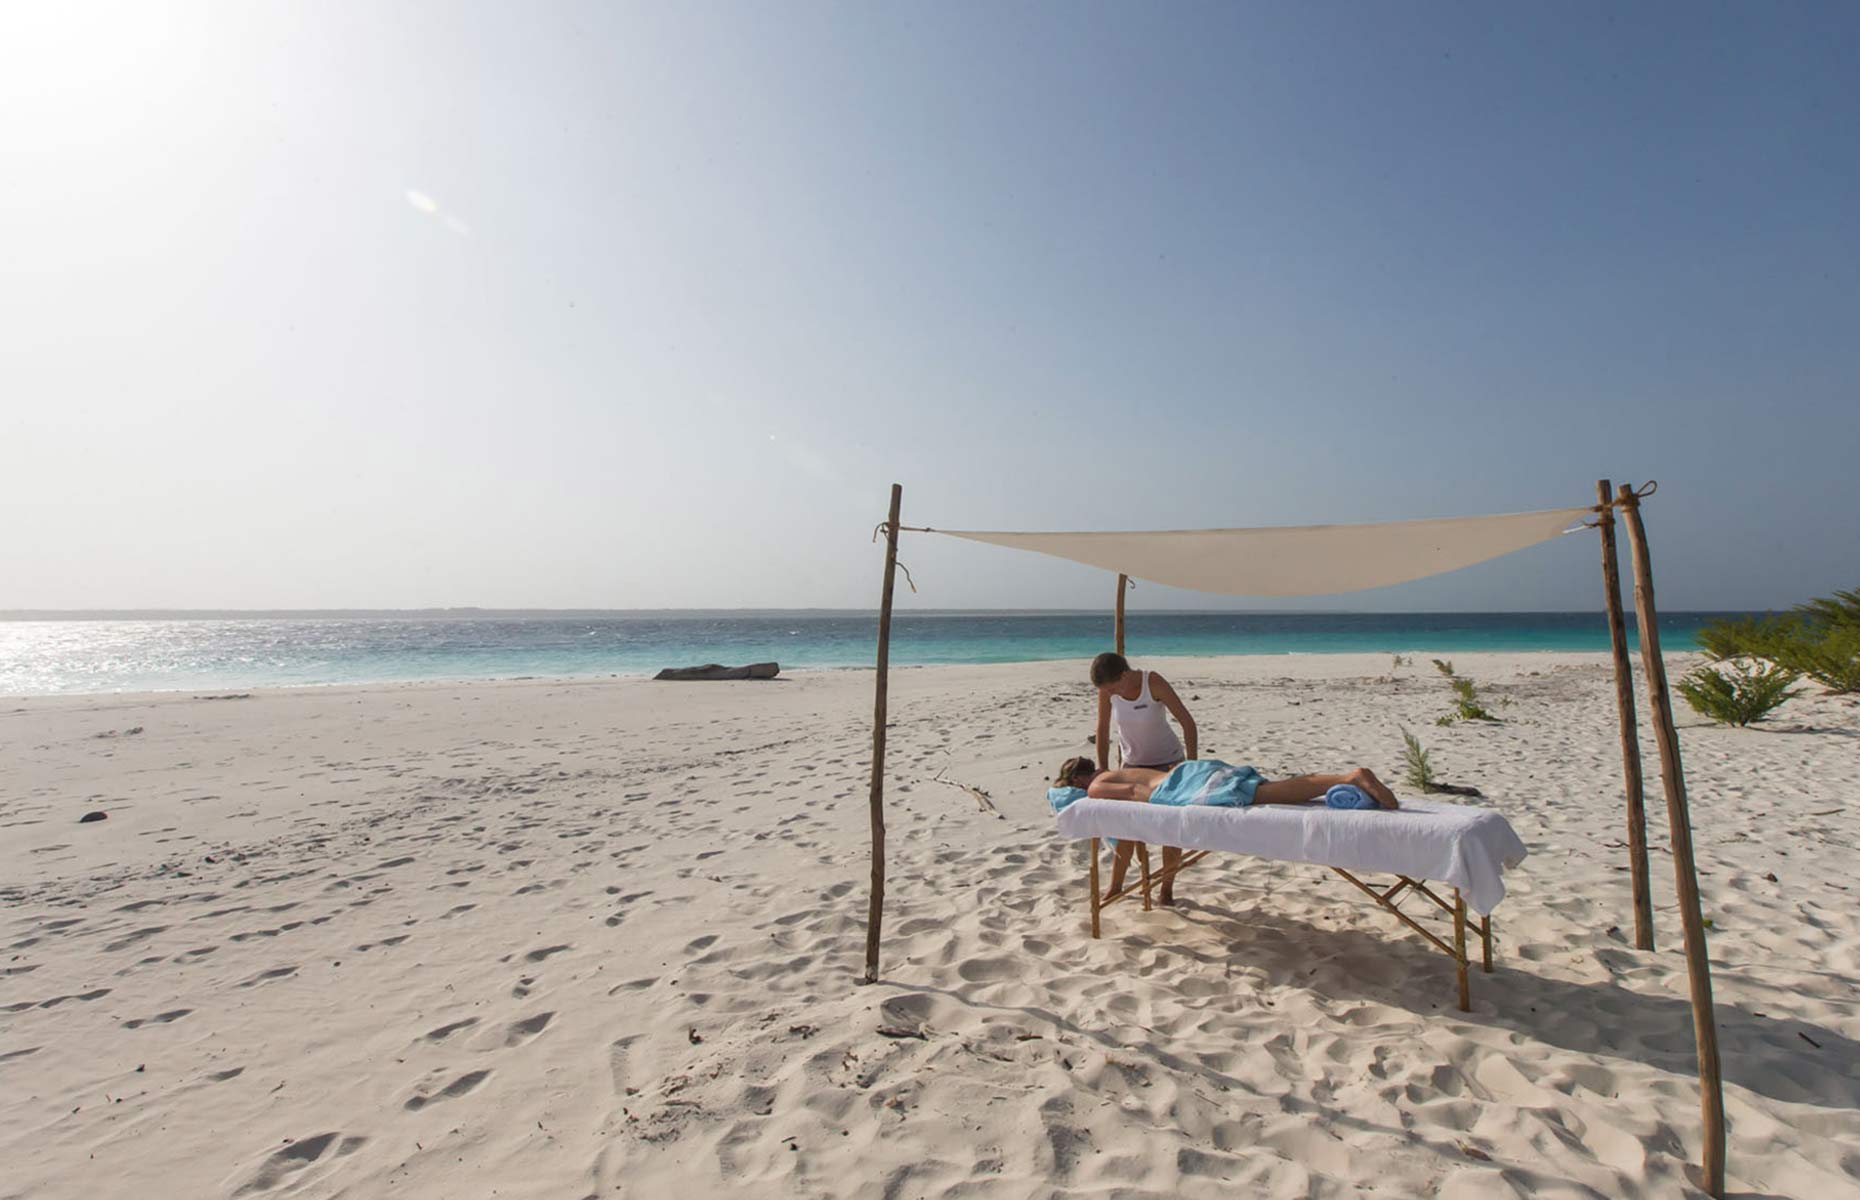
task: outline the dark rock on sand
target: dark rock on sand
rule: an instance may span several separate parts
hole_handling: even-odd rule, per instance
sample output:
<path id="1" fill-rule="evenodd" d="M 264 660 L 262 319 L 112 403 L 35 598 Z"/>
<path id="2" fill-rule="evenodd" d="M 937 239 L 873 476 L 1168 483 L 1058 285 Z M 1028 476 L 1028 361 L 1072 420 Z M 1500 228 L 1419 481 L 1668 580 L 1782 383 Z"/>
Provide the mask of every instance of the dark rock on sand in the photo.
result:
<path id="1" fill-rule="evenodd" d="M 768 679 L 776 677 L 779 671 L 779 665 L 773 661 L 738 667 L 728 667 L 717 664 L 708 664 L 692 667 L 663 669 L 654 678 L 658 680 L 691 681 L 696 680 L 721 680 Z"/>
<path id="2" fill-rule="evenodd" d="M 107 813 L 100 811 L 93 811 L 86 814 L 79 818 L 79 823 L 88 823 L 105 820 L 109 817 Z"/>

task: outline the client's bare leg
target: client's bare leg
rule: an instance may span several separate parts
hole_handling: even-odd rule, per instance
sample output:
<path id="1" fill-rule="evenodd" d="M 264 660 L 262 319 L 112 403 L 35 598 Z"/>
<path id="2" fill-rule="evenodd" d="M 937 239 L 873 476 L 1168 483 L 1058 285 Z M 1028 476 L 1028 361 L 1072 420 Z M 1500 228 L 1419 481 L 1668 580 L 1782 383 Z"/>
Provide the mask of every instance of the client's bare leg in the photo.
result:
<path id="1" fill-rule="evenodd" d="M 1259 784 L 1254 795 L 1254 804 L 1300 803 L 1323 796 L 1330 788 L 1339 784 L 1353 784 L 1371 796 L 1384 809 L 1395 809 L 1399 807 L 1396 797 L 1369 769 L 1360 767 L 1344 773 L 1302 775 L 1283 780 L 1267 781 Z"/>

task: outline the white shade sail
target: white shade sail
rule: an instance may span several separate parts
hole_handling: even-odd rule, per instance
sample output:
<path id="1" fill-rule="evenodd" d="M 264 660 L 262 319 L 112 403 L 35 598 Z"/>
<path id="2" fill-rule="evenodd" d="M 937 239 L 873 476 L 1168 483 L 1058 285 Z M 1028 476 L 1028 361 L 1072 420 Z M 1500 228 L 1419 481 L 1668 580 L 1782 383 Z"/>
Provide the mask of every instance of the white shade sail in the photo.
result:
<path id="1" fill-rule="evenodd" d="M 1217 593 L 1258 596 L 1285 596 L 1342 593 L 1386 586 L 1458 569 L 1550 540 L 1569 530 L 1594 511 L 1586 506 L 1524 513 L 1368 524 L 1131 532 L 1012 532 L 928 530 L 944 535 L 1050 555 L 1164 585 Z"/>

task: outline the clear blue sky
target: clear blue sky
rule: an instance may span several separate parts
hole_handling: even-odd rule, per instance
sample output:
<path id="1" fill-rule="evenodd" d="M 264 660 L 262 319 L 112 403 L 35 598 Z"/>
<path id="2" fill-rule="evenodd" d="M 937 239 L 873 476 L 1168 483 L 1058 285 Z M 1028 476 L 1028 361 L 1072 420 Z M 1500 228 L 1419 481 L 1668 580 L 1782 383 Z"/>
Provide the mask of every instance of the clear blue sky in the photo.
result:
<path id="1" fill-rule="evenodd" d="M 1860 578 L 1860 5 L 1418 5 L 241 4 L 81 6 L 25 0 L 0 11 L 0 502 L 7 515 L 0 606 L 872 606 L 881 562 L 868 537 L 894 480 L 905 484 L 906 522 L 973 528 L 1147 528 L 1374 520 L 1583 504 L 1598 476 L 1662 483 L 1648 510 L 1662 603 L 1674 608 L 1782 606 Z M 1589 534 L 1442 579 L 1316 603 L 1355 608 L 1584 608 L 1599 602 L 1594 542 Z M 1089 606 L 1108 600 L 1108 577 L 1001 550 L 913 539 L 904 548 L 926 606 Z M 1147 588 L 1137 604 L 1207 607 L 1222 600 Z"/>

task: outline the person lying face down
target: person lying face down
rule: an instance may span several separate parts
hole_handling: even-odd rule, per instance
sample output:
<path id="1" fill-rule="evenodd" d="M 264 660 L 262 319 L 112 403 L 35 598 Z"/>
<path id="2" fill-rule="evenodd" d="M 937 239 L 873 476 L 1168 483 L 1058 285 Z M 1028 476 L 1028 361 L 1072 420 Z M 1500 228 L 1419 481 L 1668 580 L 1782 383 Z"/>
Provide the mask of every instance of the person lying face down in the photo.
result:
<path id="1" fill-rule="evenodd" d="M 1323 797 L 1338 785 L 1352 785 L 1384 809 L 1400 808 L 1394 793 L 1368 768 L 1358 767 L 1339 773 L 1307 774 L 1280 780 L 1266 780 L 1250 767 L 1237 767 L 1214 760 L 1191 761 L 1166 770 L 1143 767 L 1126 767 L 1109 770 L 1099 768 L 1092 759 L 1081 756 L 1068 759 L 1059 768 L 1054 786 L 1084 788 L 1089 797 L 1147 802 L 1178 772 L 1191 772 L 1197 780 L 1220 776 L 1224 786 L 1234 790 L 1238 805 L 1302 803 Z M 1190 783 L 1188 774 L 1175 781 L 1176 785 Z"/>

